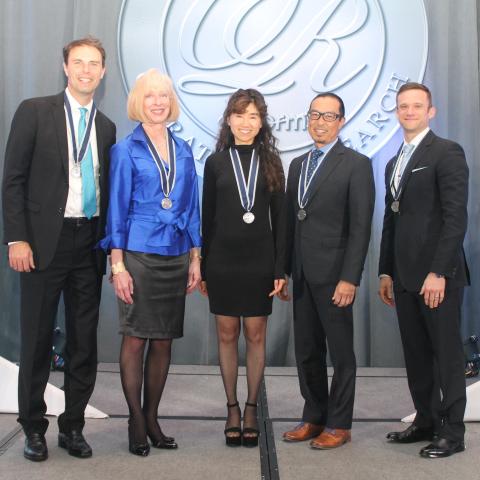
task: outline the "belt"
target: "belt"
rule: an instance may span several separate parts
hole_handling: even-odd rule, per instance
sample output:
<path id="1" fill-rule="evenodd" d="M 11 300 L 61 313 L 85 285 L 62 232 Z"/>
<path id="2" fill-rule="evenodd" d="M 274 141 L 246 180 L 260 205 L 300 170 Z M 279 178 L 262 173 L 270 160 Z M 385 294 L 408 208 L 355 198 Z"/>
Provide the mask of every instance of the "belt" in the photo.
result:
<path id="1" fill-rule="evenodd" d="M 64 217 L 64 224 L 74 227 L 81 227 L 88 224 L 92 224 L 92 223 L 97 221 L 99 217 L 93 217 L 89 219 L 85 217 Z"/>

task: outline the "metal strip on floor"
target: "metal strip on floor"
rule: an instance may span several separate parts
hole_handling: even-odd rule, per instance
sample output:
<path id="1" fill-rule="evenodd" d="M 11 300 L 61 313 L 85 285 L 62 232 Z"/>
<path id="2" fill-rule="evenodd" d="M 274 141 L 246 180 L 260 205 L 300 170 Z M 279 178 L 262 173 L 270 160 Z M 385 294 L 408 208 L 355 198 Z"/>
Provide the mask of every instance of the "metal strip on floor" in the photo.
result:
<path id="1" fill-rule="evenodd" d="M 261 468 L 261 480 L 279 480 L 280 478 L 274 437 L 272 423 L 269 416 L 268 403 L 265 381 L 264 378 L 261 383 L 258 405 L 258 421 L 260 433 L 259 442 L 259 449 Z"/>
<path id="2" fill-rule="evenodd" d="M 0 456 L 4 454 L 13 443 L 18 434 L 22 433 L 22 427 L 18 426 L 11 431 L 5 436 L 1 439 L 0 440 Z"/>

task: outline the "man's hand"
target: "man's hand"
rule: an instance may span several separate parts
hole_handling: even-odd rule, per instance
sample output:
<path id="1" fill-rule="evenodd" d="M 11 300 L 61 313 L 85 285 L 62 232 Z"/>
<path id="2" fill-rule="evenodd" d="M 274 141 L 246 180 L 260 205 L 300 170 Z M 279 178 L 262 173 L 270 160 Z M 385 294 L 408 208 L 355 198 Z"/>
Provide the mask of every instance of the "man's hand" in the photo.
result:
<path id="1" fill-rule="evenodd" d="M 439 306 L 439 304 L 443 302 L 445 291 L 446 281 L 444 277 L 438 278 L 435 273 L 430 272 L 427 276 L 423 284 L 421 289 L 420 294 L 424 296 L 424 301 L 426 305 L 433 309 Z"/>
<path id="2" fill-rule="evenodd" d="M 391 276 L 385 276 L 380 278 L 379 289 L 378 293 L 382 301 L 387 305 L 393 307 L 395 304 L 393 293 L 393 282 Z"/>
<path id="3" fill-rule="evenodd" d="M 333 295 L 332 300 L 335 305 L 339 307 L 345 307 L 349 305 L 353 302 L 355 295 L 356 290 L 356 286 L 348 281 L 340 280 L 337 285 Z"/>
<path id="4" fill-rule="evenodd" d="M 31 272 L 31 270 L 35 269 L 32 250 L 28 242 L 24 241 L 20 241 L 12 244 L 8 247 L 9 264 L 12 269 L 19 272 Z"/>
<path id="5" fill-rule="evenodd" d="M 133 304 L 133 280 L 131 276 L 128 271 L 124 271 L 113 275 L 113 283 L 116 295 L 120 299 L 127 304 Z"/>

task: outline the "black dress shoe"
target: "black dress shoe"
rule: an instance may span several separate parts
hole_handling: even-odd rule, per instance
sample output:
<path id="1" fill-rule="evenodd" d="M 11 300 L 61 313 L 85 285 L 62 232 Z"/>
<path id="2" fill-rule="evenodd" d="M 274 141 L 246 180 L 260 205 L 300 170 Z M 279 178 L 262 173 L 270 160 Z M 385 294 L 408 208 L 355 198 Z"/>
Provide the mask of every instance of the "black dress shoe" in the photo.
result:
<path id="1" fill-rule="evenodd" d="M 92 456 L 92 449 L 86 441 L 81 431 L 73 430 L 67 433 L 59 433 L 58 438 L 58 445 L 62 448 L 67 449 L 69 454 L 76 457 L 81 458 L 88 458 Z"/>
<path id="2" fill-rule="evenodd" d="M 26 436 L 25 442 L 24 453 L 24 457 L 32 461 L 45 461 L 48 457 L 48 450 L 45 438 L 43 434 L 37 433 L 31 433 Z"/>
<path id="3" fill-rule="evenodd" d="M 388 433 L 386 437 L 389 440 L 394 443 L 412 443 L 420 441 L 430 440 L 430 441 L 434 438 L 434 433 L 432 428 L 421 428 L 413 424 L 406 429 L 402 431 Z"/>
<path id="4" fill-rule="evenodd" d="M 465 450 L 465 445 L 463 441 L 459 441 L 451 440 L 445 438 L 437 437 L 432 443 L 421 449 L 420 455 L 425 458 L 441 458 L 450 456 L 456 453 L 461 452 Z"/>

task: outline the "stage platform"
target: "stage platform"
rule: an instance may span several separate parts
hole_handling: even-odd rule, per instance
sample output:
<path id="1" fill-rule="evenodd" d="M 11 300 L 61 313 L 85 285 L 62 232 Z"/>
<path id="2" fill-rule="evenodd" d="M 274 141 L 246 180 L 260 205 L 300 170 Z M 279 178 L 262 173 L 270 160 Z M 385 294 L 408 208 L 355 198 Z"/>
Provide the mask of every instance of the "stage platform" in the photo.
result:
<path id="1" fill-rule="evenodd" d="M 16 422 L 16 415 L 0 414 L 0 480 L 36 480 L 69 479 L 130 480 L 222 479 L 233 480 L 275 479 L 290 480 L 317 479 L 368 480 L 428 480 L 440 478 L 444 480 L 474 480 L 480 478 L 480 422 L 467 423 L 466 451 L 447 459 L 424 460 L 417 454 L 424 443 L 405 445 L 389 444 L 384 437 L 388 431 L 405 428 L 399 419 L 413 412 L 404 369 L 358 368 L 352 442 L 336 450 L 320 451 L 310 449 L 307 443 L 290 444 L 282 441 L 282 432 L 295 426 L 301 411 L 302 403 L 295 368 L 267 368 L 259 406 L 259 415 L 262 434 L 259 448 L 254 449 L 225 447 L 223 436 L 226 410 L 221 378 L 218 367 L 194 366 L 172 366 L 159 412 L 160 422 L 165 433 L 175 436 L 180 448 L 175 451 L 151 449 L 149 457 L 143 458 L 129 454 L 127 446 L 127 409 L 122 392 L 117 364 L 99 364 L 97 385 L 89 404 L 109 414 L 109 419 L 87 421 L 84 433 L 94 451 L 93 458 L 83 460 L 71 457 L 56 445 L 57 431 L 56 418 L 51 418 L 47 436 L 49 459 L 38 464 L 23 458 L 24 435 Z M 239 401 L 244 402 L 246 397 L 245 370 L 241 369 L 239 380 Z M 59 387 L 63 382 L 63 374 L 53 371 L 50 381 Z"/>

